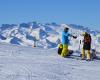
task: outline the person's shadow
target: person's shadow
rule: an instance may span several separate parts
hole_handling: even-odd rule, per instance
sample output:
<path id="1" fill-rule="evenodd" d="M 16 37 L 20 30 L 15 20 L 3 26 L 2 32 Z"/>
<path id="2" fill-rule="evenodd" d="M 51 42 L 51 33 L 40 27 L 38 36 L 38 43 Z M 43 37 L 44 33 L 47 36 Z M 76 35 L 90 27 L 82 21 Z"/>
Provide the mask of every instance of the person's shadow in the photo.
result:
<path id="1" fill-rule="evenodd" d="M 93 49 L 92 48 L 92 52 L 91 56 L 93 57 L 90 57 L 94 60 L 100 60 L 100 56 L 96 55 L 99 54 L 100 54 L 100 53 Z"/>
<path id="2" fill-rule="evenodd" d="M 94 58 L 94 60 L 100 60 L 100 56 L 97 55 L 98 54 L 100 54 L 99 52 L 96 52 L 96 55 Z"/>
<path id="3" fill-rule="evenodd" d="M 98 57 L 94 58 L 94 60 L 100 60 L 100 57 L 96 56 Z"/>

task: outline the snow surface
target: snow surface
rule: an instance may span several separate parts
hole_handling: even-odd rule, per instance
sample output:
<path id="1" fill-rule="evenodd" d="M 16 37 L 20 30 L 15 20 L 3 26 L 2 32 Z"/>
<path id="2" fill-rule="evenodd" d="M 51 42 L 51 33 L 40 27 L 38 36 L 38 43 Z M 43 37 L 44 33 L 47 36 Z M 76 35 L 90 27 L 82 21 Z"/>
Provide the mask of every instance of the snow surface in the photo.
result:
<path id="1" fill-rule="evenodd" d="M 100 80 L 100 60 L 97 60 L 88 62 L 83 60 L 79 60 L 68 58 L 63 58 L 57 54 L 56 49 L 50 49 L 36 48 L 21 46 L 8 44 L 2 43 L 0 43 L 0 80 Z M 99 53 L 98 56 L 100 55 Z"/>

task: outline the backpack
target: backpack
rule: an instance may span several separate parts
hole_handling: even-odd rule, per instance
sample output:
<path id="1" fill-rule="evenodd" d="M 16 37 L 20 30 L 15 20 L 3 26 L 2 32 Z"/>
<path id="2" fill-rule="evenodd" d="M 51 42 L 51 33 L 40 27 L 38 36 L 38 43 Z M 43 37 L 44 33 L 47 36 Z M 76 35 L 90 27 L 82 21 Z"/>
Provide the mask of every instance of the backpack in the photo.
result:
<path id="1" fill-rule="evenodd" d="M 84 42 L 87 43 L 91 43 L 91 38 L 90 34 L 86 34 L 84 37 Z"/>
<path id="2" fill-rule="evenodd" d="M 60 43 L 58 49 L 58 54 L 61 55 L 63 47 L 62 43 L 61 45 Z"/>

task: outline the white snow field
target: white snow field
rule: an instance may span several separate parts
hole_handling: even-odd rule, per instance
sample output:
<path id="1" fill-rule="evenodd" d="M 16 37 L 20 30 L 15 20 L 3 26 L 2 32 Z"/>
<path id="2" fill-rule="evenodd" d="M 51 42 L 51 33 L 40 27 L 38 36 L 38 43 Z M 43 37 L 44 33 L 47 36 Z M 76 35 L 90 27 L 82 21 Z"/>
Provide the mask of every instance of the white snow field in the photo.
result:
<path id="1" fill-rule="evenodd" d="M 34 48 L 29 47 L 14 45 L 2 43 L 0 43 L 0 80 L 100 80 L 100 60 L 91 61 L 89 62 L 84 60 L 80 60 L 68 58 L 63 58 L 57 54 L 57 50 L 56 49 L 52 49 Z"/>

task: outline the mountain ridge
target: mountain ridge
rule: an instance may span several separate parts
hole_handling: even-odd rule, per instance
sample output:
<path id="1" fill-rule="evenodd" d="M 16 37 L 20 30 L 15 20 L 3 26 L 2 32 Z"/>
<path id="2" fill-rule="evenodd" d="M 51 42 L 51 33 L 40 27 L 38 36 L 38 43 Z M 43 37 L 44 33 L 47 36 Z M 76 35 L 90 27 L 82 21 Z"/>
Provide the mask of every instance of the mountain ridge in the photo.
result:
<path id="1" fill-rule="evenodd" d="M 93 39 L 93 41 L 98 41 L 96 42 L 99 43 L 100 43 L 100 33 L 99 31 L 91 30 L 88 28 L 80 25 L 72 24 L 57 24 L 53 22 L 54 23 L 46 23 L 44 24 L 36 22 L 27 22 L 29 23 L 13 24 L 3 24 L 0 28 L 0 42 L 6 42 L 8 43 L 22 45 L 27 46 L 31 46 L 36 45 L 37 47 L 48 48 L 56 48 L 61 41 L 61 34 L 64 28 L 65 27 L 69 27 L 69 33 L 70 33 L 77 36 L 77 37 L 82 36 L 82 34 L 81 36 L 82 32 L 86 31 L 90 33 Z M 95 39 L 96 37 L 96 40 Z M 77 41 L 78 43 L 78 40 Z"/>

